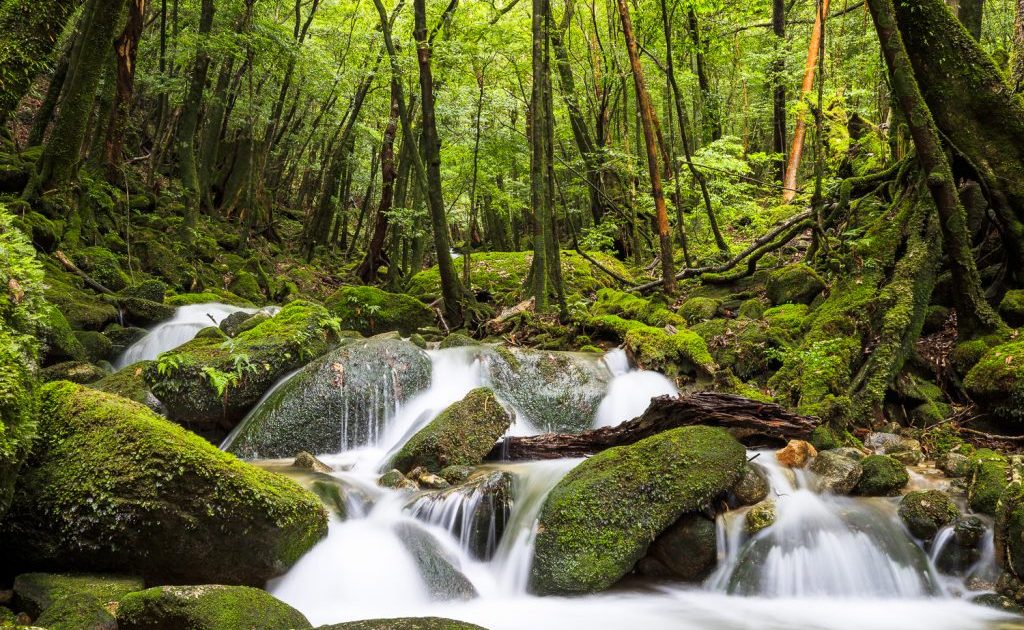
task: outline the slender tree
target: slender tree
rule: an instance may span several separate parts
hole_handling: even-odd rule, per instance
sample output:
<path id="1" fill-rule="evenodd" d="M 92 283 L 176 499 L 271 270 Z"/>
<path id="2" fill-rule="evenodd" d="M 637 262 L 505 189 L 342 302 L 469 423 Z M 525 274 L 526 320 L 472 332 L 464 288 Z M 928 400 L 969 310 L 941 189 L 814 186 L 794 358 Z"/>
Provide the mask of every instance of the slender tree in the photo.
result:
<path id="1" fill-rule="evenodd" d="M 109 177 L 115 178 L 118 170 L 128 124 L 128 118 L 132 108 L 134 91 L 137 53 L 145 22 L 147 0 L 128 0 L 128 18 L 123 32 L 115 43 L 115 48 L 117 60 L 116 93 L 107 132 L 105 148 L 105 162 Z"/>
<path id="2" fill-rule="evenodd" d="M 182 112 L 178 127 L 176 141 L 178 164 L 178 173 L 186 192 L 187 212 L 183 227 L 190 228 L 194 226 L 199 212 L 200 196 L 198 170 L 196 151 L 196 137 L 210 62 L 210 58 L 206 40 L 212 31 L 215 9 L 213 0 L 202 0 L 198 32 L 200 41 L 186 97 L 182 107 Z"/>

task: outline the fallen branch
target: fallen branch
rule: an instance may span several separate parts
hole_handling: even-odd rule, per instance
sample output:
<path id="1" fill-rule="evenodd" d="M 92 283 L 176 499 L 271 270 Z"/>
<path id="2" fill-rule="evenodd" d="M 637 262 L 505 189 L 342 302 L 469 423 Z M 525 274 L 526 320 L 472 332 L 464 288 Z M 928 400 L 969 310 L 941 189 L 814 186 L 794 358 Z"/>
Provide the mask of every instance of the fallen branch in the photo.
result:
<path id="1" fill-rule="evenodd" d="M 95 290 L 105 294 L 114 295 L 115 292 L 93 279 L 87 274 L 79 268 L 61 251 L 57 250 L 54 255 L 61 264 L 69 271 L 81 277 L 87 285 Z"/>
<path id="2" fill-rule="evenodd" d="M 812 431 L 818 424 L 816 419 L 796 414 L 772 403 L 764 403 L 729 394 L 710 392 L 701 392 L 686 396 L 654 398 L 642 416 L 613 427 L 604 427 L 577 434 L 546 434 L 522 437 L 506 437 L 496 445 L 487 458 L 493 460 L 538 460 L 588 456 L 609 448 L 631 444 L 665 431 L 683 426 L 702 425 L 722 427 L 747 446 L 779 446 L 791 439 L 808 439 Z"/>

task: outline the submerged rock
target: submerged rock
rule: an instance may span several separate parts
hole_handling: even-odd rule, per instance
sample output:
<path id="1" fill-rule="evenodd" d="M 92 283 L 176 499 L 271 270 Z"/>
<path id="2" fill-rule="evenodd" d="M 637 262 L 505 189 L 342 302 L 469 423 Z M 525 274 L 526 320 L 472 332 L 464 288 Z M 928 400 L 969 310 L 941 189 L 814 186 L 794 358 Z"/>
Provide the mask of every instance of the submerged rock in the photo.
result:
<path id="1" fill-rule="evenodd" d="M 642 573 L 656 577 L 669 577 L 691 582 L 699 581 L 708 575 L 717 563 L 717 535 L 714 521 L 701 514 L 686 514 L 657 537 L 648 550 L 647 555 L 638 565 Z"/>
<path id="2" fill-rule="evenodd" d="M 863 474 L 863 468 L 858 462 L 833 451 L 822 451 L 811 463 L 810 470 L 818 476 L 818 491 L 843 495 L 851 493 Z"/>
<path id="3" fill-rule="evenodd" d="M 282 384 L 248 417 L 226 449 L 246 459 L 285 457 L 300 451 L 315 453 L 332 452 L 369 444 L 385 430 L 387 421 L 397 405 L 429 386 L 431 375 L 431 361 L 424 351 L 408 342 L 400 340 L 379 339 L 348 342 L 306 366 Z"/>
<path id="4" fill-rule="evenodd" d="M 408 505 L 407 509 L 411 515 L 421 520 L 447 528 L 473 556 L 483 560 L 491 558 L 504 533 L 513 504 L 513 475 L 501 470 L 476 475 L 461 485 L 436 492 L 422 494 L 414 498 Z"/>
<path id="5" fill-rule="evenodd" d="M 959 515 L 959 510 L 948 495 L 938 490 L 924 490 L 922 491 L 913 491 L 904 496 L 900 503 L 898 512 L 900 517 L 914 536 L 923 540 L 931 540 L 942 527 L 954 521 Z"/>
<path id="6" fill-rule="evenodd" d="M 332 337 L 328 313 L 323 307 L 308 302 L 296 301 L 284 307 L 278 315 L 239 335 L 230 341 L 220 337 L 202 336 L 163 354 L 145 368 L 144 375 L 154 394 L 166 406 L 169 418 L 213 439 L 221 439 L 277 380 L 289 372 L 326 352 Z M 288 456 L 305 449 L 298 447 L 279 456 Z"/>
<path id="7" fill-rule="evenodd" d="M 474 586 L 463 574 L 458 565 L 458 559 L 446 551 L 441 544 L 428 530 L 414 523 L 399 523 L 394 526 L 395 531 L 414 559 L 421 576 L 425 583 L 432 599 L 441 601 L 473 599 L 478 595 Z"/>
<path id="8" fill-rule="evenodd" d="M 308 452 L 303 451 L 297 455 L 292 465 L 297 468 L 308 470 L 315 472 L 329 474 L 334 471 L 331 467 L 324 463 Z"/>
<path id="9" fill-rule="evenodd" d="M 531 588 L 542 594 L 592 592 L 608 588 L 631 570 L 657 536 L 685 514 L 703 509 L 734 486 L 744 472 L 745 449 L 723 429 L 696 426 L 667 431 L 632 445 L 606 450 L 581 463 L 560 481 L 548 496 L 540 514 L 534 563 L 531 570 Z"/>
<path id="10" fill-rule="evenodd" d="M 953 527 L 953 535 L 939 551 L 935 562 L 937 567 L 941 572 L 957 575 L 964 575 L 981 557 L 980 545 L 986 533 L 985 523 L 978 516 L 967 516 L 957 520 Z"/>
<path id="11" fill-rule="evenodd" d="M 792 468 L 801 468 L 805 466 L 809 460 L 817 455 L 816 449 L 808 442 L 801 440 L 790 440 L 784 448 L 776 451 L 776 459 L 784 466 Z"/>
<path id="12" fill-rule="evenodd" d="M 424 617 L 420 618 L 403 618 L 364 620 L 324 626 L 320 626 L 317 630 L 487 630 L 479 626 L 465 622 L 437 617 Z"/>
<path id="13" fill-rule="evenodd" d="M 870 455 L 861 460 L 862 474 L 854 489 L 855 493 L 862 496 L 890 496 L 899 492 L 909 481 L 909 475 L 904 465 L 893 458 L 885 455 Z"/>
<path id="14" fill-rule="evenodd" d="M 109 394 L 64 382 L 43 387 L 38 446 L 18 482 L 10 512 L 0 527 L 0 555 L 12 570 L 22 566 L 70 568 L 91 571 L 127 571 L 153 582 L 209 582 L 259 584 L 283 572 L 326 533 L 326 513 L 317 498 L 286 478 L 245 464 L 138 404 Z"/>
<path id="15" fill-rule="evenodd" d="M 143 589 L 142 579 L 118 575 L 29 573 L 18 575 L 14 582 L 14 596 L 18 609 L 29 614 L 37 625 L 48 628 L 117 630 L 116 620 L 110 611 L 128 593 Z"/>
<path id="16" fill-rule="evenodd" d="M 512 417 L 497 400 L 491 390 L 486 388 L 476 388 L 460 401 L 448 407 L 429 424 L 411 437 L 391 460 L 390 467 L 405 471 L 422 466 L 432 471 L 439 471 L 446 467 L 456 465 L 478 465 L 512 423 Z"/>
<path id="17" fill-rule="evenodd" d="M 311 628 L 311 624 L 301 613 L 263 590 L 244 586 L 198 585 L 194 586 L 165 586 L 152 588 L 127 595 L 121 601 L 117 611 L 118 630 L 254 630 L 301 630 Z"/>

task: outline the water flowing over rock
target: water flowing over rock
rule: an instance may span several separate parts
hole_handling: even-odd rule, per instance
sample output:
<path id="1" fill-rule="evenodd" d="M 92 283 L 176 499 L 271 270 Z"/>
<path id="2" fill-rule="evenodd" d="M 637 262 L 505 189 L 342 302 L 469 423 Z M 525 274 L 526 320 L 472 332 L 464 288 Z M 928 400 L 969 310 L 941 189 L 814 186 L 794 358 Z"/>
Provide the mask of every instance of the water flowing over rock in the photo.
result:
<path id="1" fill-rule="evenodd" d="M 423 527 L 414 522 L 397 523 L 394 530 L 415 560 L 420 574 L 432 598 L 436 600 L 463 600 L 477 597 L 476 589 L 460 570 L 458 559 L 448 553 L 432 534 Z"/>
<path id="2" fill-rule="evenodd" d="M 206 303 L 178 307 L 170 320 L 160 323 L 140 339 L 127 348 L 115 363 L 115 368 L 122 368 L 141 361 L 156 359 L 159 354 L 177 347 L 192 340 L 198 332 L 204 328 L 218 325 L 226 318 L 239 312 L 255 313 L 257 309 L 245 309 L 221 303 Z"/>
<path id="3" fill-rule="evenodd" d="M 224 445 L 227 450 L 245 458 L 267 458 L 292 456 L 301 451 L 320 453 L 336 452 L 374 443 L 385 432 L 387 421 L 394 415 L 397 406 L 428 386 L 431 378 L 431 360 L 425 352 L 411 343 L 400 340 L 351 341 L 306 366 L 273 391 L 245 420 L 235 436 Z"/>

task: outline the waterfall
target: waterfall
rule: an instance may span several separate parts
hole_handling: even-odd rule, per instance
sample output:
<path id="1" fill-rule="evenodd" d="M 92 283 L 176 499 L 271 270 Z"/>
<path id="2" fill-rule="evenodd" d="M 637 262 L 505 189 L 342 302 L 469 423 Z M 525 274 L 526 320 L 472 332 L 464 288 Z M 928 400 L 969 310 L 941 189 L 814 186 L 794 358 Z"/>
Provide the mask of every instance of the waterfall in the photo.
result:
<path id="1" fill-rule="evenodd" d="M 652 398 L 664 395 L 676 396 L 679 392 L 670 379 L 657 372 L 632 369 L 625 351 L 621 349 L 615 349 L 605 355 L 604 361 L 613 377 L 608 387 L 608 391 L 598 407 L 595 420 L 595 427 L 615 426 L 623 422 L 639 416 L 647 409 Z"/>
<path id="2" fill-rule="evenodd" d="M 155 359 L 162 353 L 175 348 L 193 339 L 198 332 L 204 328 L 218 325 L 227 317 L 236 312 L 256 313 L 258 309 L 247 309 L 220 303 L 206 303 L 178 307 L 171 319 L 157 325 L 142 338 L 127 348 L 115 362 L 114 367 L 119 369 L 138 362 Z"/>

